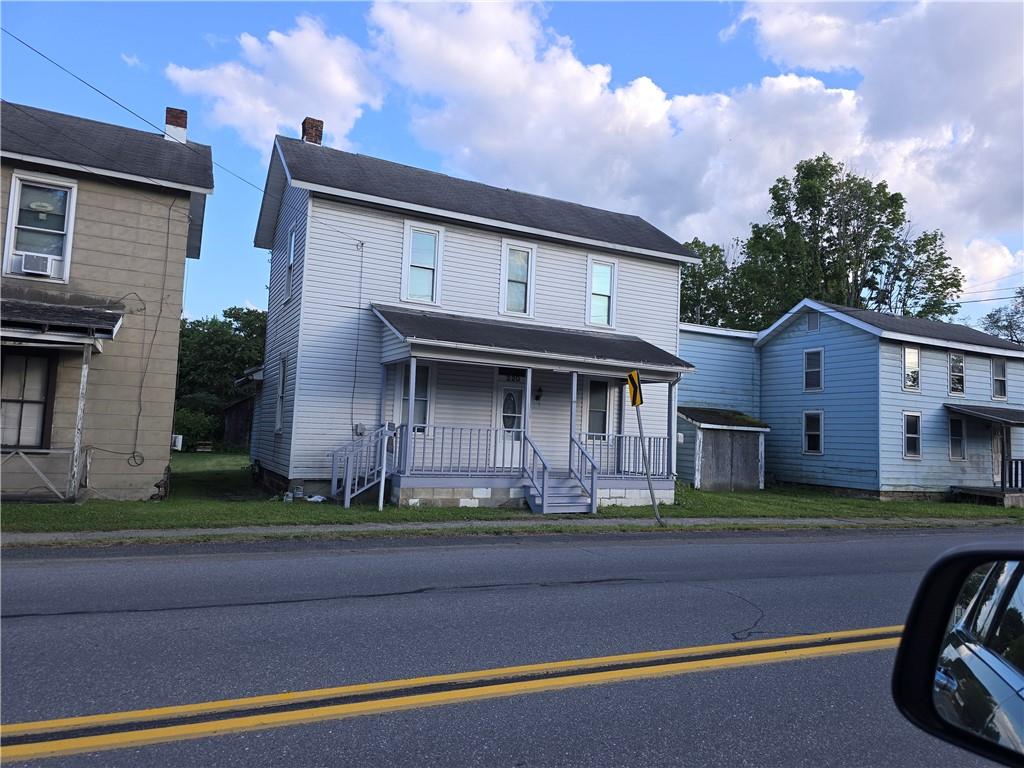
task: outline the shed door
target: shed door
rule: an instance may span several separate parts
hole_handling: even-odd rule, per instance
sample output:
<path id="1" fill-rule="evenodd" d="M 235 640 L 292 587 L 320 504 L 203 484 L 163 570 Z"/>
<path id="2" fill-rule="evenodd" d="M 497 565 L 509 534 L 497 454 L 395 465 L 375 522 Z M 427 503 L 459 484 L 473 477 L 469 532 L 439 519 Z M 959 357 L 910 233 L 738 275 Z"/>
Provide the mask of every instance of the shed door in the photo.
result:
<path id="1" fill-rule="evenodd" d="M 713 429 L 715 430 L 703 430 L 701 464 L 701 488 L 707 490 L 757 490 L 759 486 L 759 433 L 753 432 Z"/>

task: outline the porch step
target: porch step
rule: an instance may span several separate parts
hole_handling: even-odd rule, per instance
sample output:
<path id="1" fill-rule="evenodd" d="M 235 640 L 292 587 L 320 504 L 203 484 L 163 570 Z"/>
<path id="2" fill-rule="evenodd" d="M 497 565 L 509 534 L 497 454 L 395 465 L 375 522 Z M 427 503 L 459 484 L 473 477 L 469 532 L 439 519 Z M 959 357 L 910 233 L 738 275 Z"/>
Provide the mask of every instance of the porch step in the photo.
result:
<path id="1" fill-rule="evenodd" d="M 542 497 L 531 487 L 527 487 L 527 502 L 532 511 L 545 514 L 586 514 L 590 512 L 590 498 L 573 478 L 549 478 L 547 492 L 546 504 L 542 504 Z"/>

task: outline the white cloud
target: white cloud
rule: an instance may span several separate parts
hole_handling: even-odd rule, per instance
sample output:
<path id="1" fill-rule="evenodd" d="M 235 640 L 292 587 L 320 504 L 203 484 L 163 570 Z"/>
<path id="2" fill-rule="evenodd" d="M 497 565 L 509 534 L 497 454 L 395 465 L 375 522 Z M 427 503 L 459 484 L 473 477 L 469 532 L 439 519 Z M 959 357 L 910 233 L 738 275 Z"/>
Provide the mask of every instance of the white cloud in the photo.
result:
<path id="1" fill-rule="evenodd" d="M 121 60 L 128 66 L 132 68 L 136 68 L 142 66 L 142 62 L 136 54 L 127 54 L 122 52 L 120 55 Z"/>
<path id="2" fill-rule="evenodd" d="M 296 133 L 305 115 L 325 120 L 325 143 L 346 147 L 346 136 L 366 108 L 376 109 L 381 106 L 383 94 L 380 82 L 368 66 L 366 53 L 345 36 L 331 36 L 317 19 L 302 15 L 288 32 L 271 31 L 263 41 L 247 33 L 240 35 L 241 60 L 225 62 L 206 68 L 190 68 L 172 63 L 165 70 L 167 77 L 186 93 L 212 100 L 211 117 L 216 124 L 235 128 L 245 142 L 265 152 L 269 151 L 275 133 Z"/>

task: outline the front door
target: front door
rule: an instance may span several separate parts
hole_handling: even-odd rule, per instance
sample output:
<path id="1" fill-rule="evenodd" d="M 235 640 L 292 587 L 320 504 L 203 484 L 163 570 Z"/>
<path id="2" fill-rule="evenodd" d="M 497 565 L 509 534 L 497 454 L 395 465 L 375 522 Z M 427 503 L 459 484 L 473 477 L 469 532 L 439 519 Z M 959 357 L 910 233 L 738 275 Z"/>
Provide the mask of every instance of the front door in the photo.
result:
<path id="1" fill-rule="evenodd" d="M 519 468 L 521 464 L 522 449 L 523 407 L 524 388 L 522 384 L 512 384 L 502 383 L 498 385 L 497 410 L 497 428 L 495 432 L 494 457 L 496 469 L 508 471 Z"/>
<path id="2" fill-rule="evenodd" d="M 993 483 L 996 485 L 1001 485 L 1002 478 L 1003 456 L 1003 439 L 1002 430 L 994 426 L 992 440 L 992 463 Z"/>

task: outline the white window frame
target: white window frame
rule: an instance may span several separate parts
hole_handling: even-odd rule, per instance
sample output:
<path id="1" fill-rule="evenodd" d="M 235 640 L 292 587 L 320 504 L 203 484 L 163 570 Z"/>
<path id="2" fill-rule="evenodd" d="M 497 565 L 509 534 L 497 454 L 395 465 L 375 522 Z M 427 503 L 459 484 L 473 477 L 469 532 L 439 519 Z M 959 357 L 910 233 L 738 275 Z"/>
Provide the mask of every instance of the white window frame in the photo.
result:
<path id="1" fill-rule="evenodd" d="M 1001 357 L 997 358 L 990 358 L 991 399 L 1001 401 L 1007 400 L 1008 396 L 1008 371 L 1006 358 Z M 997 361 L 1001 361 L 1003 365 L 1003 376 L 997 379 L 995 372 L 995 366 Z M 995 385 L 997 380 L 1001 380 L 1003 383 L 1004 394 L 1000 396 L 996 394 L 996 387 Z"/>
<path id="2" fill-rule="evenodd" d="M 811 348 L 802 350 L 803 359 L 802 376 L 802 386 L 804 392 L 820 392 L 824 390 L 824 348 Z M 807 379 L 806 375 L 809 370 L 807 366 L 807 354 L 815 352 L 819 353 L 819 386 L 815 388 L 807 388 L 806 383 Z"/>
<path id="3" fill-rule="evenodd" d="M 617 259 L 601 256 L 597 256 L 590 254 L 587 260 L 587 285 L 585 315 L 587 325 L 597 328 L 614 329 L 616 325 L 617 305 L 617 287 L 619 267 L 619 263 Z M 594 264 L 610 265 L 612 267 L 610 304 L 609 309 L 609 322 L 606 324 L 594 321 L 591 315 L 591 306 L 593 275 L 593 268 Z"/>
<path id="4" fill-rule="evenodd" d="M 434 412 L 438 363 L 424 361 L 417 359 L 417 379 L 419 380 L 423 374 L 424 369 L 427 369 L 427 424 L 431 426 L 434 422 Z M 396 372 L 393 394 L 393 407 L 392 411 L 393 421 L 397 424 L 404 424 L 407 414 L 402 405 L 405 373 L 409 366 L 408 361 L 395 367 Z"/>
<path id="5" fill-rule="evenodd" d="M 966 397 L 967 391 L 967 371 L 966 354 L 962 352 L 950 351 L 947 354 L 947 391 L 949 396 L 958 397 Z M 962 392 L 954 392 L 952 389 L 953 373 L 952 368 L 952 360 L 955 355 L 961 356 L 962 362 L 962 374 L 964 385 Z"/>
<path id="6" fill-rule="evenodd" d="M 815 311 L 810 311 L 806 313 L 805 326 L 806 331 L 810 333 L 818 332 L 820 329 L 820 314 Z M 811 321 L 813 317 L 814 320 L 813 327 Z"/>
<path id="7" fill-rule="evenodd" d="M 5 237 L 3 271 L 5 277 L 66 284 L 69 280 L 78 185 L 76 180 L 44 174 L 15 171 L 12 173 L 9 192 L 9 207 Z M 63 272 L 59 277 L 47 277 L 13 271 L 13 263 L 16 225 L 18 208 L 23 183 L 35 184 L 41 186 L 67 188 L 69 193 L 65 215 L 66 229 L 62 256 Z"/>
<path id="8" fill-rule="evenodd" d="M 534 301 L 534 296 L 537 250 L 537 245 L 517 240 L 502 239 L 501 248 L 501 265 L 500 282 L 499 313 L 520 317 L 533 317 L 535 308 Z M 508 272 L 508 259 L 512 248 L 528 252 L 528 267 L 526 299 L 526 312 L 521 312 L 508 309 L 507 304 Z"/>
<path id="9" fill-rule="evenodd" d="M 962 417 L 952 416 L 947 420 L 948 428 L 948 437 L 949 459 L 952 461 L 967 461 L 967 439 L 966 420 Z M 962 455 L 958 456 L 954 455 L 952 450 L 953 438 L 952 422 L 959 421 L 961 425 L 961 431 L 960 442 Z"/>
<path id="10" fill-rule="evenodd" d="M 909 345 L 903 345 L 901 349 L 902 367 L 902 391 L 918 393 L 922 392 L 921 355 L 921 350 L 919 346 Z M 907 386 L 907 352 L 912 349 L 917 352 L 917 371 L 918 375 L 916 388 Z"/>
<path id="11" fill-rule="evenodd" d="M 403 245 L 403 259 L 401 289 L 401 301 L 438 306 L 442 303 L 441 299 L 443 280 L 444 246 L 445 240 L 445 228 L 436 224 L 411 220 L 406 219 L 404 224 Z M 408 291 L 411 266 L 412 236 L 414 231 L 427 232 L 436 235 L 436 259 L 433 292 L 432 300 L 410 297 Z"/>
<path id="12" fill-rule="evenodd" d="M 810 456 L 820 456 L 824 455 L 825 440 L 824 417 L 824 411 L 819 409 L 803 410 L 801 417 L 801 430 L 802 454 Z M 808 450 L 807 441 L 807 434 L 808 436 L 806 417 L 812 414 L 816 414 L 819 418 L 819 451 L 812 451 Z"/>
<path id="13" fill-rule="evenodd" d="M 923 454 L 923 424 L 921 412 L 915 411 L 902 411 L 903 420 L 902 433 L 902 455 L 905 460 L 913 460 L 918 461 L 922 460 Z M 907 451 L 907 439 L 908 435 L 907 428 L 907 416 L 916 416 L 918 421 L 918 431 L 916 435 L 918 443 L 918 454 L 909 454 Z"/>
<path id="14" fill-rule="evenodd" d="M 285 390 L 287 374 L 287 357 L 283 356 L 279 359 L 278 370 L 278 383 L 275 407 L 275 433 L 280 433 L 283 428 L 283 423 L 285 396 Z"/>
<path id="15" fill-rule="evenodd" d="M 296 252 L 297 230 L 294 224 L 289 231 L 287 245 L 287 256 L 285 278 L 284 303 L 289 301 L 293 296 L 294 269 Z"/>

